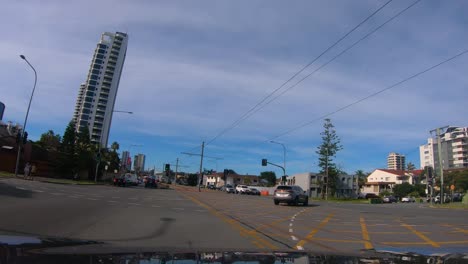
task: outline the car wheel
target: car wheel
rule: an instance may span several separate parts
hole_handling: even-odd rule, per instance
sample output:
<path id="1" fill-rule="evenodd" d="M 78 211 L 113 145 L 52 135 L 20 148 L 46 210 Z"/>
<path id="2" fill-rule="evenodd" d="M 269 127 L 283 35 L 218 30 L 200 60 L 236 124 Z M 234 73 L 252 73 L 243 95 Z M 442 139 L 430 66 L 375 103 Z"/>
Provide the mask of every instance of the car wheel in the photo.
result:
<path id="1" fill-rule="evenodd" d="M 303 206 L 308 206 L 308 196 L 303 204 Z"/>
<path id="2" fill-rule="evenodd" d="M 279 201 L 275 200 L 274 199 L 274 204 L 277 205 L 279 205 Z"/>

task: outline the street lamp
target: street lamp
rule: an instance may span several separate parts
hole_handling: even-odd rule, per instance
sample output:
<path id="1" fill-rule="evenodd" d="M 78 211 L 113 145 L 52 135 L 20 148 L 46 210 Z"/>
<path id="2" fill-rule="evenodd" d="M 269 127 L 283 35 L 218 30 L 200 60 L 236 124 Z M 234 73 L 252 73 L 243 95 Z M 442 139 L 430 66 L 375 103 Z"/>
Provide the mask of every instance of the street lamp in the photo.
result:
<path id="1" fill-rule="evenodd" d="M 284 144 L 282 143 L 271 140 L 270 143 L 278 144 L 282 146 L 283 148 L 283 165 L 285 171 L 286 169 L 286 148 Z M 286 172 L 285 175 L 283 176 L 286 176 Z"/>
<path id="2" fill-rule="evenodd" d="M 24 55 L 20 55 L 20 58 L 26 61 L 29 66 L 31 67 L 34 72 L 35 76 L 35 79 L 33 88 L 29 102 L 25 118 L 22 131 L 21 134 L 21 141 L 24 137 L 25 131 L 28 117 L 30 109 L 31 104 L 35 90 L 37 81 L 37 73 L 35 69 L 26 58 Z M 21 149 L 21 145 L 22 141 L 18 142 L 18 150 L 16 162 L 15 171 L 15 177 L 19 176 L 18 175 L 19 164 Z"/>
<path id="3" fill-rule="evenodd" d="M 103 129 L 101 129 L 101 134 L 99 138 L 98 149 L 98 157 L 96 157 L 97 161 L 95 175 L 95 182 L 97 182 L 98 175 L 98 171 L 100 163 L 100 159 L 101 159 L 100 155 L 101 151 L 101 147 L 102 139 Z M 117 112 L 122 113 L 133 114 L 133 112 L 128 111 L 124 111 L 114 110 L 111 112 Z M 107 147 L 107 142 L 106 144 L 106 149 Z M 110 131 L 110 126 L 109 129 Z"/>

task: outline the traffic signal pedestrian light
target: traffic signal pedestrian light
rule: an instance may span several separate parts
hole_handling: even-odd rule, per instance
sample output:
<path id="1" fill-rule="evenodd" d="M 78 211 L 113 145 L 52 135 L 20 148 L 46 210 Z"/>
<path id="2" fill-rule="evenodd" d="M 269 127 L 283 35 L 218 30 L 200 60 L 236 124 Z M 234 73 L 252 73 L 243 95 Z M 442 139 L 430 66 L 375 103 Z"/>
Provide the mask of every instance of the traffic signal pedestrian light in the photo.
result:
<path id="1" fill-rule="evenodd" d="M 262 166 L 267 166 L 267 159 L 262 159 Z"/>
<path id="2" fill-rule="evenodd" d="M 168 171 L 170 171 L 170 164 L 165 164 L 165 169 L 166 173 Z"/>

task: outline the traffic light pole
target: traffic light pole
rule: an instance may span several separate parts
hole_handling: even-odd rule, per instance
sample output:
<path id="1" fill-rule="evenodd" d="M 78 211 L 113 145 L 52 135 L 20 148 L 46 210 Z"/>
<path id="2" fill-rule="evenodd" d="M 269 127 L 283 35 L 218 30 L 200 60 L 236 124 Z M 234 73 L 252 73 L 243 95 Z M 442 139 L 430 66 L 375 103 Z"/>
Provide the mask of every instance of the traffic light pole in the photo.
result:
<path id="1" fill-rule="evenodd" d="M 284 167 L 277 164 L 272 163 L 267 161 L 267 165 L 268 164 L 281 168 L 283 171 L 283 177 L 285 177 L 286 177 L 285 169 Z M 282 179 L 283 185 L 284 183 L 284 178 Z"/>

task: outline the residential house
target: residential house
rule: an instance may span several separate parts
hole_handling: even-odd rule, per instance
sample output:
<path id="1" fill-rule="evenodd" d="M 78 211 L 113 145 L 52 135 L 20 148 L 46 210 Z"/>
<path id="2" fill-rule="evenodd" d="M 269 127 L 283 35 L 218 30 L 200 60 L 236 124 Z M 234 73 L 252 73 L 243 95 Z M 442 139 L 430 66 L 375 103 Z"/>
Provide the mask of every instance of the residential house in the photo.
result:
<path id="1" fill-rule="evenodd" d="M 296 185 L 301 187 L 308 195 L 310 197 L 318 198 L 324 195 L 325 189 L 325 185 L 326 176 L 315 173 L 308 172 L 304 173 L 301 173 L 288 176 L 285 185 Z M 353 175 L 340 175 L 337 182 L 335 196 L 338 197 L 355 197 L 358 190 L 357 177 Z"/>
<path id="2" fill-rule="evenodd" d="M 406 182 L 412 184 L 416 184 L 421 183 L 420 175 L 424 170 L 415 170 L 411 171 L 397 170 L 381 169 L 377 169 L 367 177 L 367 182 L 362 188 L 361 193 L 371 193 L 378 194 L 384 191 L 392 191 L 394 186 L 397 184 L 401 184 Z"/>

